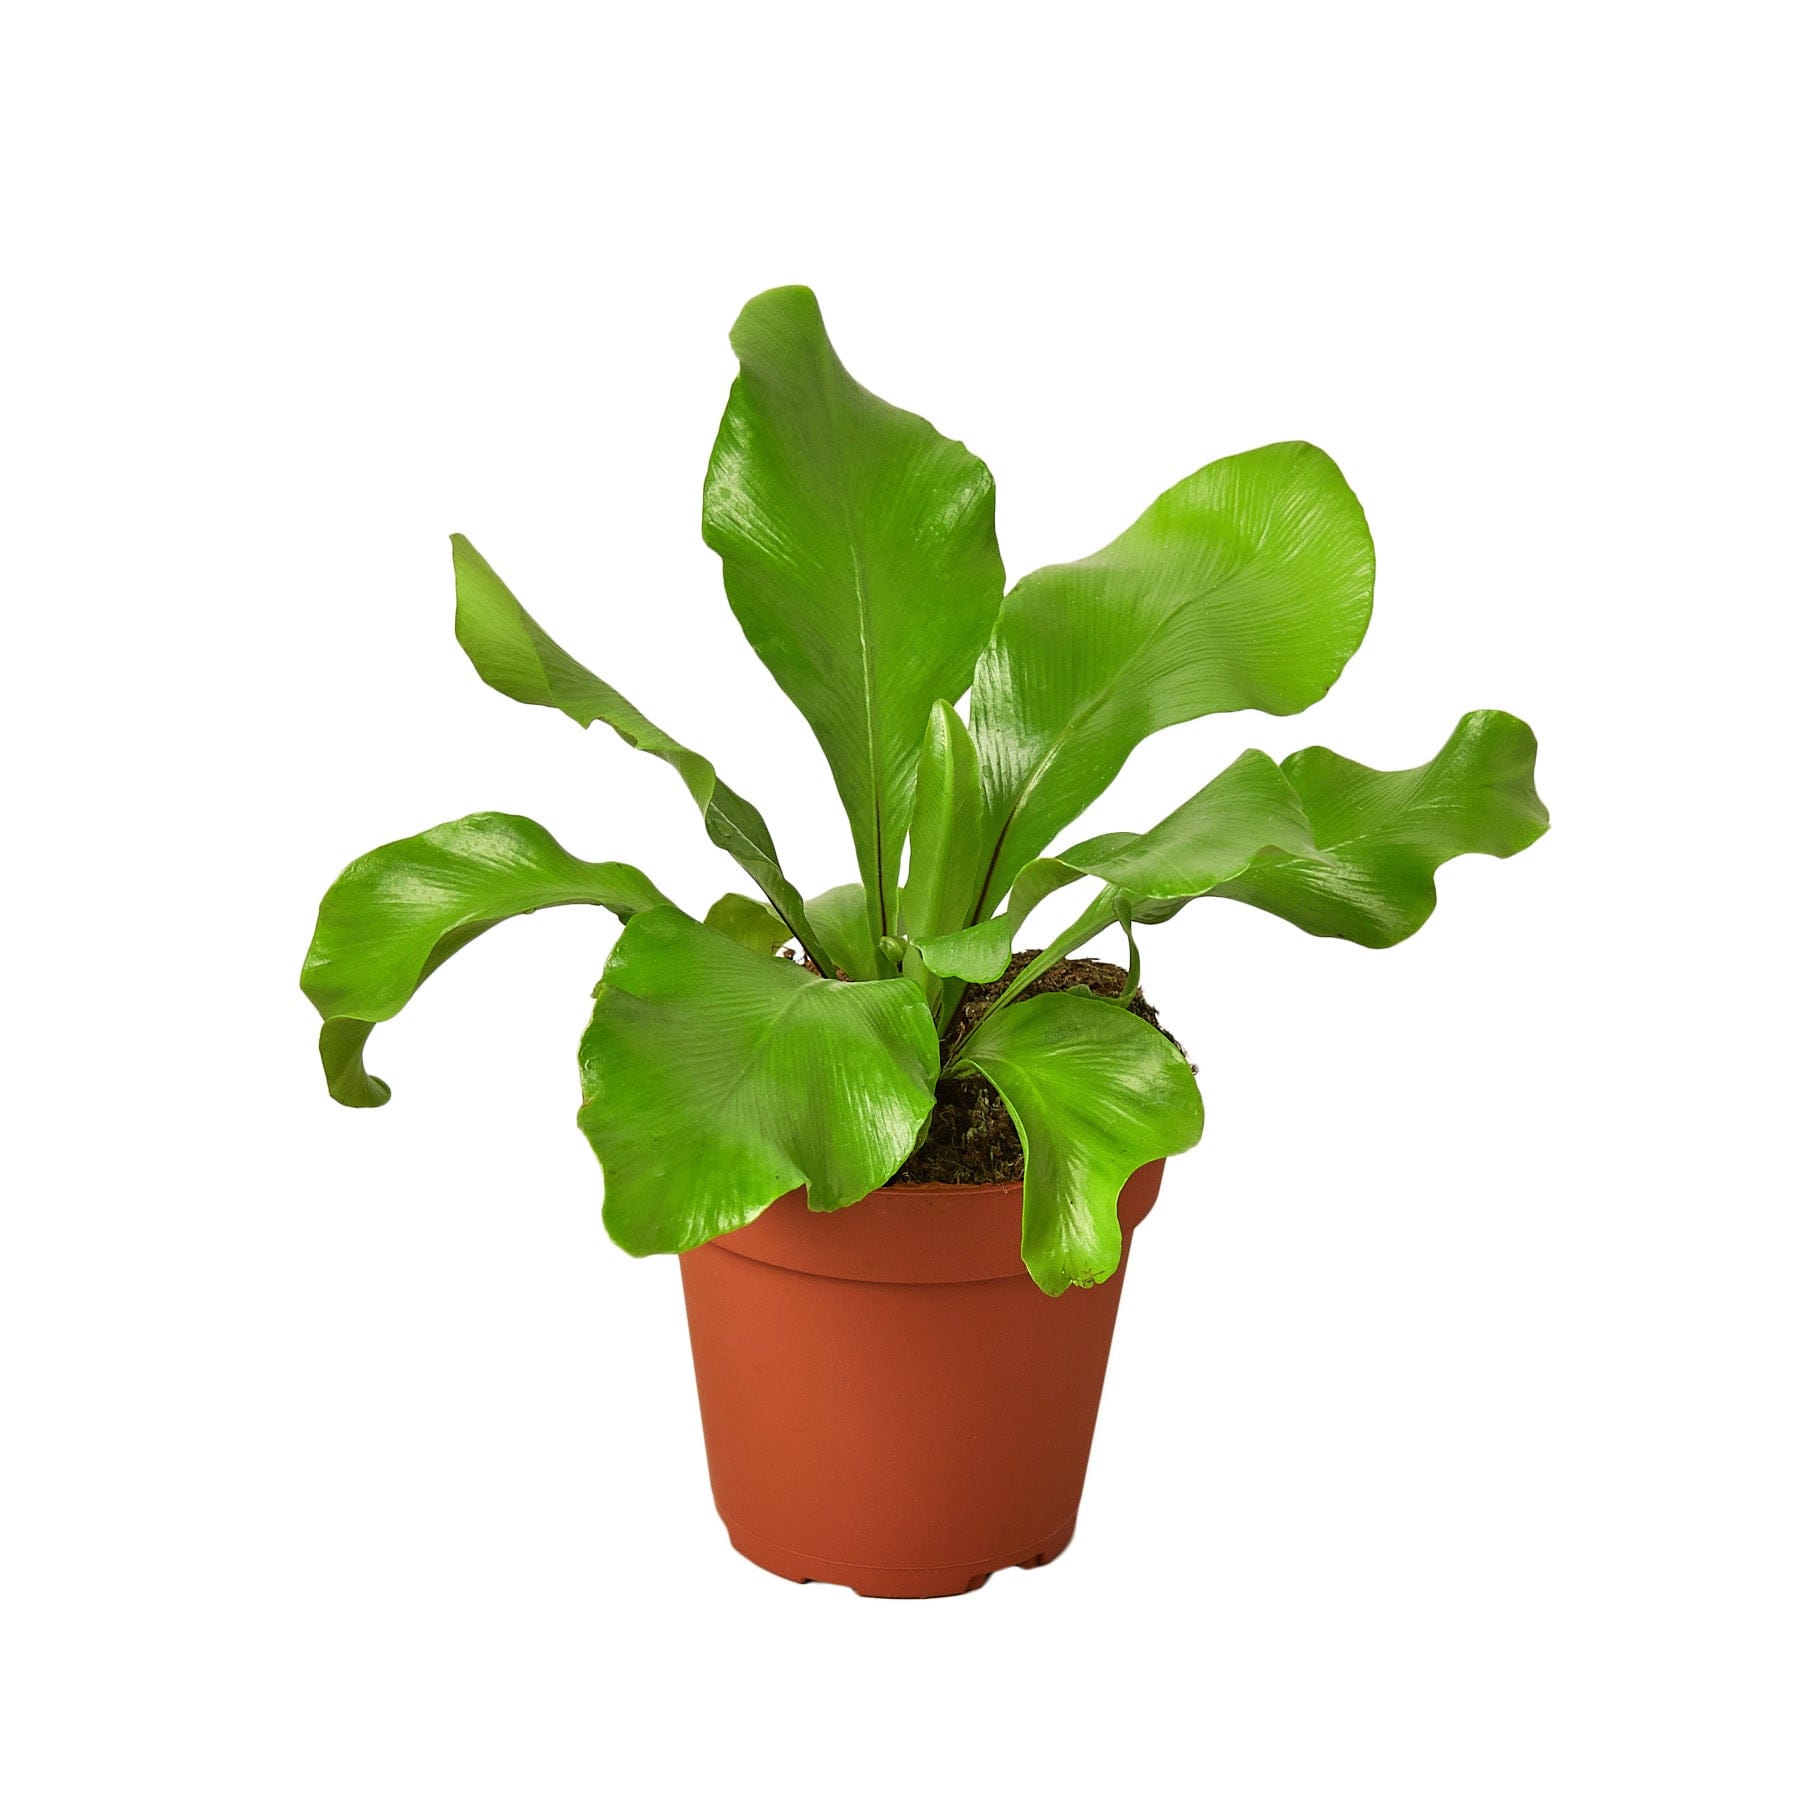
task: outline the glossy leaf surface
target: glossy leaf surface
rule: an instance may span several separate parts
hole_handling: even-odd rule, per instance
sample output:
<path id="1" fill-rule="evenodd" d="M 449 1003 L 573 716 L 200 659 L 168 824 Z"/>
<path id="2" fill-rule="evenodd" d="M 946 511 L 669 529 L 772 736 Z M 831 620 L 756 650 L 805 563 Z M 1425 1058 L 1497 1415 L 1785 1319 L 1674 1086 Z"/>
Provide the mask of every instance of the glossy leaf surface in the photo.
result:
<path id="1" fill-rule="evenodd" d="M 1050 857 L 1030 862 L 1014 881 L 1005 911 L 979 924 L 918 943 L 925 966 L 937 975 L 979 982 L 997 980 L 1008 964 L 1024 924 L 1046 897 L 1088 873 L 1065 857 Z M 1131 841 L 1133 835 L 1121 833 L 1093 840 L 1078 848 L 1091 853 Z"/>
<path id="2" fill-rule="evenodd" d="M 740 364 L 708 469 L 703 516 L 704 538 L 720 556 L 730 604 L 755 651 L 810 724 L 828 760 L 849 819 L 868 905 L 867 932 L 871 946 L 896 928 L 897 880 L 923 734 L 934 701 L 963 694 L 1000 602 L 1004 577 L 994 533 L 992 480 L 983 462 L 920 418 L 882 401 L 851 379 L 831 345 L 811 290 L 791 286 L 766 292 L 746 305 L 731 336 Z"/>
<path id="3" fill-rule="evenodd" d="M 788 941 L 791 935 L 785 921 L 767 905 L 743 894 L 727 893 L 712 905 L 703 921 L 706 925 L 761 955 L 769 955 Z"/>
<path id="4" fill-rule="evenodd" d="M 918 987 L 903 979 L 856 985 L 822 979 L 790 961 L 757 955 L 670 908 L 633 918 L 614 947 L 581 1050 L 583 1096 L 580 1121 L 605 1171 L 604 1224 L 615 1241 L 634 1254 L 685 1250 L 750 1221 L 779 1196 L 804 1184 L 815 1211 L 846 1207 L 881 1186 L 908 1156 L 933 1104 L 939 1054 L 930 1012 Z"/>
<path id="5" fill-rule="evenodd" d="M 819 965 L 827 975 L 841 974 L 854 982 L 876 980 L 881 972 L 879 957 L 866 934 L 867 910 L 865 892 L 861 884 L 852 882 L 830 889 L 806 902 L 808 913 L 827 960 Z"/>
<path id="6" fill-rule="evenodd" d="M 520 703 L 556 708 L 585 728 L 596 720 L 611 727 L 627 744 L 661 759 L 676 770 L 700 811 L 708 836 L 755 880 L 796 939 L 817 956 L 800 895 L 784 874 L 760 811 L 720 780 L 711 761 L 671 738 L 613 688 L 574 659 L 548 636 L 469 541 L 458 534 L 452 540 L 456 585 L 456 635 L 482 680 Z"/>
<path id="7" fill-rule="evenodd" d="M 981 875 L 984 806 L 974 743 L 964 722 L 947 700 L 935 703 L 926 728 L 908 843 L 908 870 L 903 902 L 904 923 L 909 936 L 918 940 L 956 931 L 967 921 Z"/>
<path id="8" fill-rule="evenodd" d="M 324 896 L 301 978 L 302 989 L 324 1018 L 319 1047 L 331 1094 L 347 1106 L 377 1106 L 389 1099 L 389 1086 L 366 1071 L 361 1053 L 374 1024 L 397 1015 L 421 983 L 453 953 L 501 920 L 554 905 L 600 904 L 621 918 L 670 903 L 640 871 L 621 863 L 583 861 L 569 854 L 540 824 L 516 815 L 484 812 L 438 826 L 422 834 L 377 848 L 351 863 Z"/>
<path id="9" fill-rule="evenodd" d="M 363 1066 L 366 1039 L 446 960 L 502 919 L 555 904 L 600 904 L 625 921 L 581 1045 L 582 1125 L 605 1171 L 607 1231 L 633 1254 L 685 1250 L 744 1224 L 796 1186 L 821 1210 L 848 1205 L 887 1182 L 921 1141 L 942 1061 L 998 1090 L 1025 1146 L 1022 1255 L 1047 1293 L 1107 1279 L 1120 1259 L 1117 1196 L 1135 1169 L 1198 1141 L 1203 1107 L 1177 1047 L 1128 1010 L 1139 972 L 1139 934 L 1208 894 L 1272 911 L 1311 932 L 1382 947 L 1414 932 L 1435 907 L 1437 868 L 1457 854 L 1514 855 L 1546 829 L 1530 729 L 1505 713 L 1468 714 L 1436 757 L 1412 770 L 1376 771 L 1315 746 L 1279 763 L 1251 750 L 1146 833 L 1114 831 L 1051 852 L 1149 734 L 1218 711 L 1296 712 L 1323 696 L 1362 641 L 1375 567 L 1361 507 L 1330 459 L 1306 443 L 1280 443 L 1211 464 L 1170 489 L 1097 554 L 1029 574 L 1004 598 L 989 471 L 965 447 L 859 386 L 836 355 L 810 291 L 783 287 L 750 301 L 731 334 L 738 367 L 707 472 L 702 527 L 745 637 L 821 743 L 848 816 L 858 877 L 805 901 L 783 871 L 764 819 L 701 755 L 669 736 L 548 636 L 465 538 L 454 538 L 458 638 L 485 682 L 515 699 L 609 728 L 678 771 L 714 843 L 734 856 L 764 897 L 727 893 L 696 923 L 629 865 L 582 862 L 526 818 L 478 813 L 358 858 L 326 895 L 301 981 L 324 1018 L 318 1046 L 332 1095 L 349 1106 L 382 1105 L 389 1090 Z M 1081 985 L 1027 998 L 1041 975 L 1115 924 L 1126 934 L 1124 993 L 1106 998 Z M 1082 906 L 1059 931 L 1031 923 L 1050 896 L 1080 881 Z M 997 983 L 985 1008 L 961 1004 L 969 981 Z M 792 937 L 809 961 L 774 954 Z M 974 681 L 966 725 L 954 704 Z"/>
<path id="10" fill-rule="evenodd" d="M 1166 492 L 1112 544 L 1080 562 L 1043 568 L 1020 581 L 1006 599 L 992 642 L 975 671 L 971 719 L 988 804 L 990 841 L 976 919 L 990 915 L 1020 869 L 1106 788 L 1137 744 L 1154 732 L 1204 715 L 1248 708 L 1287 715 L 1324 695 L 1362 639 L 1372 602 L 1373 552 L 1361 507 L 1330 458 L 1308 444 L 1275 444 L 1209 465 Z"/>
<path id="11" fill-rule="evenodd" d="M 1061 861 L 1143 898 L 1192 898 L 1239 874 L 1263 856 L 1281 853 L 1312 855 L 1316 847 L 1304 806 L 1280 767 L 1263 752 L 1251 749 L 1148 832 L 1091 841 L 1065 852 Z"/>
<path id="12" fill-rule="evenodd" d="M 1236 878 L 1219 882 L 1211 892 L 1273 912 L 1315 935 L 1339 937 L 1372 948 L 1391 946 L 1416 932 L 1436 907 L 1435 871 L 1452 857 L 1473 853 L 1506 858 L 1534 843 L 1548 827 L 1548 814 L 1534 787 L 1536 739 L 1528 725 L 1503 711 L 1466 714 L 1436 757 L 1416 768 L 1393 772 L 1376 771 L 1317 746 L 1286 758 L 1280 767 L 1304 813 L 1316 850 L 1259 859 Z"/>
<path id="13" fill-rule="evenodd" d="M 1006 913 L 943 944 L 921 946 L 929 967 L 953 954 L 968 963 L 1000 953 L 985 937 L 1009 921 L 1036 881 L 1087 874 L 1109 884 L 1081 919 L 1051 947 L 1057 956 L 1068 954 L 1117 918 L 1129 925 L 1163 923 L 1194 898 L 1209 894 L 1257 905 L 1313 932 L 1376 948 L 1391 946 L 1418 930 L 1436 906 L 1435 871 L 1446 861 L 1469 852 L 1508 857 L 1542 836 L 1549 819 L 1534 786 L 1536 741 L 1528 726 L 1507 713 L 1489 711 L 1467 714 L 1435 757 L 1417 769 L 1377 771 L 1316 746 L 1296 753 L 1279 766 L 1261 751 L 1250 751 L 1148 832 L 1100 837 L 1027 867 Z"/>
<path id="14" fill-rule="evenodd" d="M 1025 1149 L 1022 1256 L 1035 1282 L 1048 1294 L 1105 1280 L 1118 1266 L 1121 1245 L 1116 1201 L 1127 1179 L 1141 1166 L 1192 1147 L 1200 1139 L 1204 1113 L 1192 1071 L 1176 1048 L 1146 1021 L 1103 1000 L 1054 992 L 1016 1003 L 985 1021 L 966 1045 L 961 1063 L 979 1070 L 1000 1093 Z"/>

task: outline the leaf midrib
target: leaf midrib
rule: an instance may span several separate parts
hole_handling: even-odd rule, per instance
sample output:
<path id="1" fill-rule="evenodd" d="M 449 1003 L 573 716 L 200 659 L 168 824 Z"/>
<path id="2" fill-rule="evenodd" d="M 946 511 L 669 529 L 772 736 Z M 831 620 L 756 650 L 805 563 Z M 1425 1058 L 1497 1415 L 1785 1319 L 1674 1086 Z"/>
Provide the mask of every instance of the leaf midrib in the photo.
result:
<path id="1" fill-rule="evenodd" d="M 1025 804 L 1041 783 L 1051 766 L 1067 747 L 1072 734 L 1104 703 L 1110 701 L 1119 684 L 1116 677 L 1068 718 L 1059 729 L 1015 798 L 1002 825 L 969 922 L 978 923 L 1010 832 Z M 1118 664 L 1119 676 L 1142 655 L 1158 628 L 1153 621 L 1127 656 Z"/>
<path id="2" fill-rule="evenodd" d="M 850 504 L 848 471 L 845 463 L 839 376 L 846 377 L 840 364 L 834 371 L 821 355 L 821 371 L 826 410 L 830 421 L 835 467 L 834 496 L 850 558 L 852 587 L 857 613 L 859 657 L 864 695 L 866 744 L 873 820 L 873 879 L 880 936 L 886 936 L 890 930 L 885 877 L 885 836 L 874 646 L 871 637 L 872 613 L 857 522 Z M 823 342 L 820 350 L 837 360 Z"/>
<path id="3" fill-rule="evenodd" d="M 1220 590 L 1243 573 L 1265 549 L 1273 524 L 1265 516 L 1247 548 L 1241 540 L 1234 546 L 1235 562 L 1206 587 L 1182 600 L 1161 620 L 1147 620 L 1136 644 L 1117 666 L 1115 678 L 1063 724 L 1016 797 L 1001 828 L 969 923 L 978 923 L 1008 836 L 1025 802 L 1036 789 L 1049 768 L 1067 746 L 1070 734 L 1115 693 L 1125 670 L 1143 655 L 1152 639 L 1168 628 L 1175 617 L 1216 597 Z M 1123 535 L 1093 555 L 1067 567 L 1099 566 L 1117 544 L 1143 521 L 1142 516 Z"/>
<path id="4" fill-rule="evenodd" d="M 807 997 L 808 990 L 801 987 L 784 1000 L 759 1033 L 753 1045 L 743 1058 L 731 1080 L 718 1099 L 722 1105 L 733 1100 L 754 1071 L 774 1032 Z"/>

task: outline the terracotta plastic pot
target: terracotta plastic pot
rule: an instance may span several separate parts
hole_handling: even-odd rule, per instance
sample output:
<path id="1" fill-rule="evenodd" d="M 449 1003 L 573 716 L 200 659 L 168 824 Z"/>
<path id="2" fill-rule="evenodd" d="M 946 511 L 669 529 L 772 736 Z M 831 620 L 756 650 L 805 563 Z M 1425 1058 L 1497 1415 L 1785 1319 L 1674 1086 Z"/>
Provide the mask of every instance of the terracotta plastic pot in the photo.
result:
<path id="1" fill-rule="evenodd" d="M 809 1213 L 802 1192 L 785 1195 L 750 1225 L 680 1257 L 713 1494 L 735 1548 L 756 1564 L 792 1580 L 838 1582 L 868 1596 L 923 1597 L 968 1592 L 1001 1567 L 1043 1565 L 1069 1545 L 1076 1519 L 1126 1264 L 1105 1284 L 1046 1297 L 1020 1264 L 1018 1185 L 889 1187 L 838 1213 Z M 1161 1184 L 1160 1160 L 1129 1180 L 1119 1206 L 1126 1253 Z"/>

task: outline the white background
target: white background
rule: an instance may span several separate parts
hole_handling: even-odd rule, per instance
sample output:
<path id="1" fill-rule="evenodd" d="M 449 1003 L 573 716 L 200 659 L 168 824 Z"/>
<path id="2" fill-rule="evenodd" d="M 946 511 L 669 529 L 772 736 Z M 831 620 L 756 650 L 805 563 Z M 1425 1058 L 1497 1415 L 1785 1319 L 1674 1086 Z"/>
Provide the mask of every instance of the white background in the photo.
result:
<path id="1" fill-rule="evenodd" d="M 47 7 L 11 32 L 4 62 L 8 1186 L 0 1267 L 0 1784 L 10 1796 L 970 1795 L 1789 1796 L 1800 1790 L 1792 1069 L 1794 402 L 1786 81 L 1774 7 L 985 8 Z M 1468 707 L 1505 706 L 1537 726 L 1552 834 L 1517 861 L 1454 864 L 1425 933 L 1386 955 L 1311 940 L 1251 910 L 1200 906 L 1146 941 L 1148 988 L 1198 1061 L 1210 1124 L 1139 1239 L 1078 1539 L 1062 1562 L 950 1603 L 885 1604 L 771 1579 L 732 1554 L 710 1508 L 674 1264 L 633 1264 L 602 1237 L 598 1169 L 575 1128 L 574 1045 L 613 929 L 602 914 L 545 914 L 485 938 L 372 1044 L 395 1103 L 357 1115 L 327 1103 L 296 975 L 319 891 L 361 849 L 480 807 L 530 812 L 582 854 L 636 861 L 691 906 L 741 883 L 662 766 L 482 688 L 452 641 L 448 531 L 467 530 L 551 631 L 757 799 L 803 888 L 851 872 L 822 760 L 736 632 L 698 532 L 699 479 L 733 367 L 725 335 L 744 298 L 789 280 L 813 284 L 850 368 L 989 460 L 1012 573 L 1097 548 L 1169 482 L 1215 456 L 1297 435 L 1331 450 L 1368 506 L 1381 561 L 1374 629 L 1338 689 L 1305 718 L 1218 717 L 1148 744 L 1086 827 L 1143 826 L 1252 742 L 1278 754 L 1314 740 L 1388 767 L 1422 760 Z"/>

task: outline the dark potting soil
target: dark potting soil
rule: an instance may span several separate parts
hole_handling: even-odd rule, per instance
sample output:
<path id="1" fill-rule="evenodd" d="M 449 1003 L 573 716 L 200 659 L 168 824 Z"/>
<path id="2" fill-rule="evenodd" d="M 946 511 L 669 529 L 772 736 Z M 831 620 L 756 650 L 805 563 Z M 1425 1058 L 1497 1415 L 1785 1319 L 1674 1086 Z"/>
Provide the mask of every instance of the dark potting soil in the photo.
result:
<path id="1" fill-rule="evenodd" d="M 941 1079 L 925 1139 L 893 1179 L 894 1184 L 944 1183 L 971 1184 L 1015 1182 L 1023 1178 L 1024 1156 L 1017 1132 L 998 1093 L 983 1077 Z M 1066 959 L 1033 982 L 1020 998 L 1085 986 L 1098 996 L 1115 998 L 1124 992 L 1128 972 L 1100 959 Z M 996 981 L 968 986 L 945 1043 L 956 1043 L 1038 953 L 1029 951 L 1015 954 L 1005 974 Z M 1127 1004 L 1128 1010 L 1152 1025 L 1180 1049 L 1179 1043 L 1161 1026 L 1157 1013 L 1139 992 Z"/>

